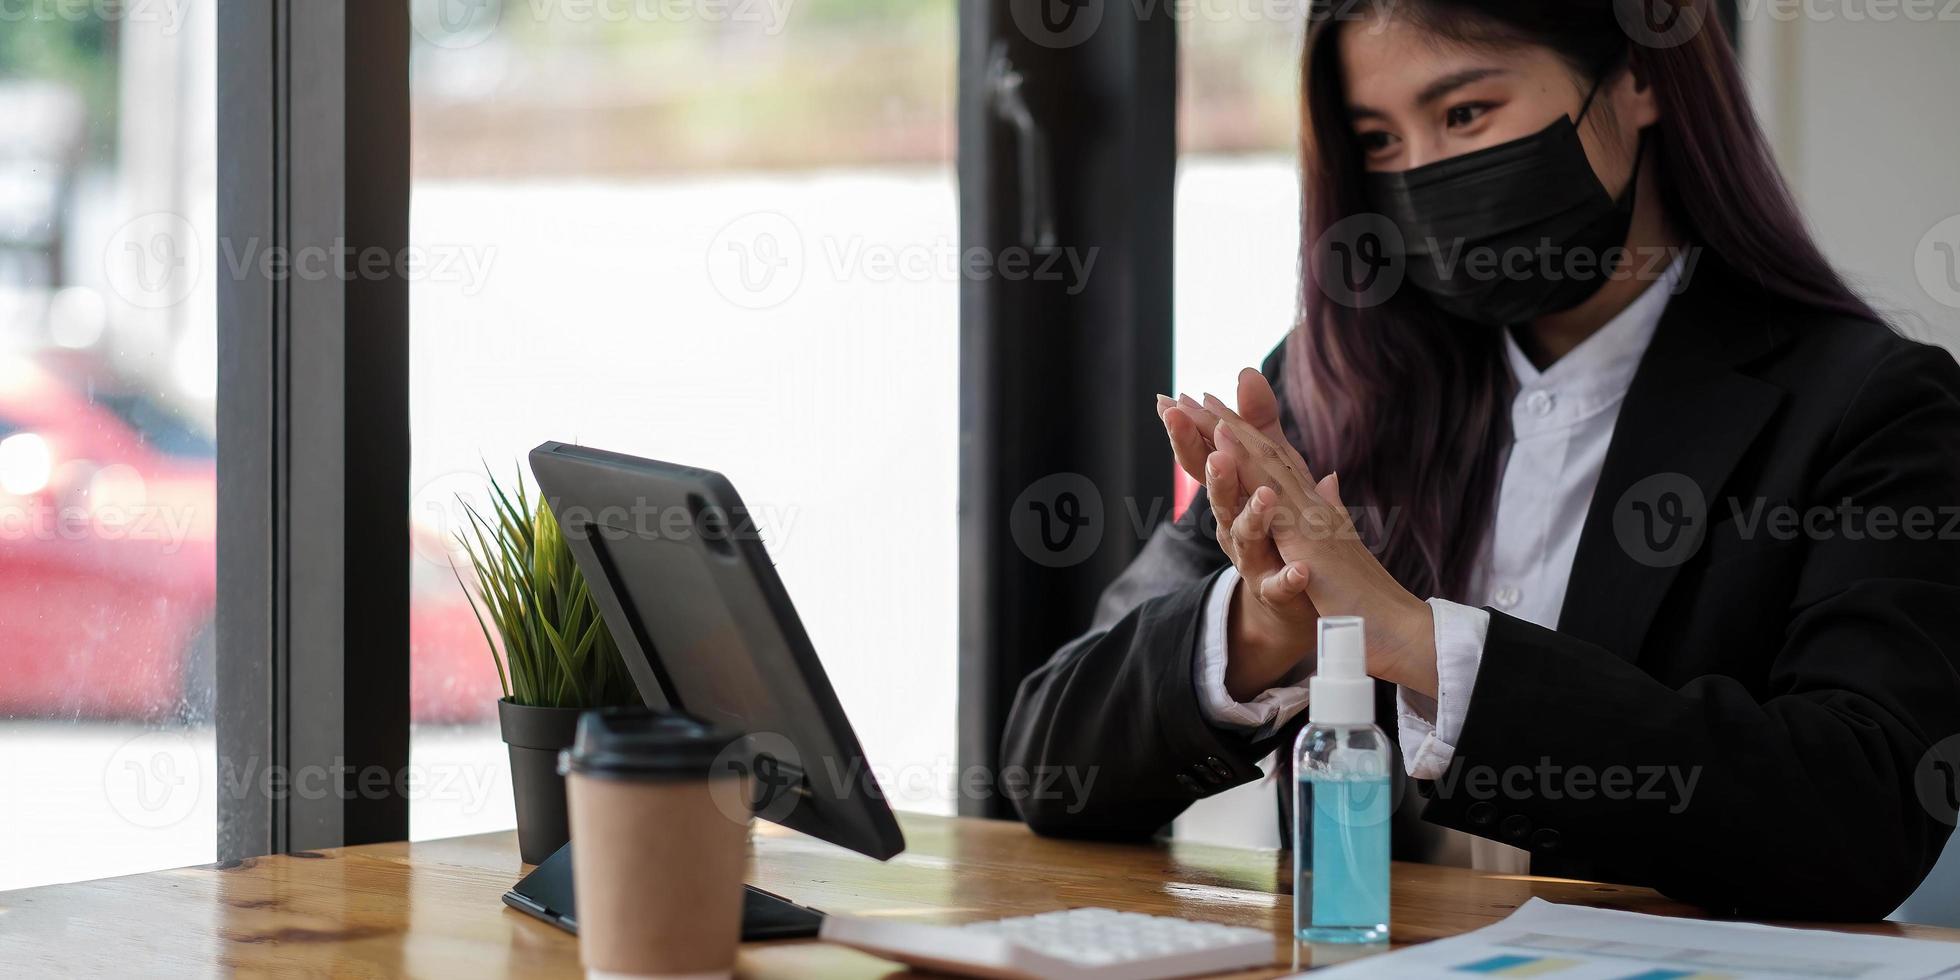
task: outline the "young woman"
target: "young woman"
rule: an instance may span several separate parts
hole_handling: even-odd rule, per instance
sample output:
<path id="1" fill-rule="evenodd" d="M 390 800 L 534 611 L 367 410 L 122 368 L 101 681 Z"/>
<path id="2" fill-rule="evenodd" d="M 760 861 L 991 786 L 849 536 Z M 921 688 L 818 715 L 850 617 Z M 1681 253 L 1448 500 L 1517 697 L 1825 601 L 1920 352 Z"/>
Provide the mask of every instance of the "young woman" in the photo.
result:
<path id="1" fill-rule="evenodd" d="M 1235 399 L 1158 401 L 1175 457 L 1207 490 L 1105 593 L 1094 624 L 1023 683 L 1003 743 L 1005 765 L 1094 771 L 1086 797 L 1036 794 L 1019 805 L 1041 833 L 1134 836 L 1157 831 L 1194 800 L 1260 777 L 1259 763 L 1301 726 L 1318 615 L 1364 615 L 1382 726 L 1397 737 L 1423 830 L 1397 819 L 1397 856 L 1430 855 L 1442 828 L 1475 836 L 1477 865 L 1643 884 L 1720 911 L 1768 916 L 1874 918 L 1892 912 L 1936 861 L 1950 828 L 1914 784 L 1960 727 L 1960 532 L 1960 371 L 1947 353 L 1897 337 L 1833 272 L 1810 240 L 1752 116 L 1728 42 L 1710 9 L 1682 6 L 1699 30 L 1659 39 L 1637 22 L 1624 29 L 1611 0 L 1385 0 L 1316 11 L 1304 57 L 1302 316 L 1263 370 L 1244 373 Z"/>

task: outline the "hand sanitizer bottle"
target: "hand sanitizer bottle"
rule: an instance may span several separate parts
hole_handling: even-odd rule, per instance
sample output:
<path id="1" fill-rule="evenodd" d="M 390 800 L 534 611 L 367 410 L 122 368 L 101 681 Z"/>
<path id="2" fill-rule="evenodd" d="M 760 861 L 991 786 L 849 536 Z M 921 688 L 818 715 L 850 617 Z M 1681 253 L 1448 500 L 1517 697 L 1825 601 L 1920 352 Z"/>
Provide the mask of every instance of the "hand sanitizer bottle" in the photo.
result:
<path id="1" fill-rule="evenodd" d="M 1364 621 L 1358 617 L 1322 617 L 1318 623 L 1318 667 L 1310 682 L 1309 722 L 1294 745 L 1295 786 L 1292 845 L 1295 872 L 1294 923 L 1298 940 L 1319 943 L 1366 943 L 1387 940 L 1390 914 L 1391 745 L 1374 721 L 1374 683 L 1365 670 Z"/>

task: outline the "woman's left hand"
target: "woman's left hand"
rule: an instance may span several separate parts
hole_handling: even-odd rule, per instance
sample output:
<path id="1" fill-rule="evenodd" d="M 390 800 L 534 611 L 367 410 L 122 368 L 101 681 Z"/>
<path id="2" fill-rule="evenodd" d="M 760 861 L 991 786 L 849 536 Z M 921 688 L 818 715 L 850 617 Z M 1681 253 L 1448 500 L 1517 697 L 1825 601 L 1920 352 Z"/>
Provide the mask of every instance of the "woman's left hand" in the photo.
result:
<path id="1" fill-rule="evenodd" d="M 1338 500 L 1328 501 L 1317 490 L 1303 458 L 1285 440 L 1275 440 L 1246 421 L 1216 397 L 1206 395 L 1203 405 L 1217 421 L 1211 438 L 1218 451 L 1234 457 L 1236 476 L 1247 493 L 1267 495 L 1266 505 L 1274 507 L 1270 534 L 1284 562 L 1303 561 L 1309 570 L 1306 592 L 1322 616 L 1357 615 L 1367 620 L 1369 674 L 1433 697 L 1438 689 L 1433 613 L 1427 603 L 1401 586 L 1362 541 L 1348 513 Z"/>

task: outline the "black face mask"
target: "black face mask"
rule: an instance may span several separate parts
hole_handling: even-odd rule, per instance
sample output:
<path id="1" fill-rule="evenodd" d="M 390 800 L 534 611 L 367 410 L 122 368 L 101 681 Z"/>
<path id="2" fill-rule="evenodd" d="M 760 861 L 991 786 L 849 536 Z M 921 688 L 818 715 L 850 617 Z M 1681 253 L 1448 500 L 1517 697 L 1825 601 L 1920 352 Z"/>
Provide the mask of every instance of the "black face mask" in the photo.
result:
<path id="1" fill-rule="evenodd" d="M 1580 304 L 1605 284 L 1630 227 L 1644 132 L 1626 189 L 1618 201 L 1601 185 L 1583 149 L 1574 120 L 1563 116 L 1536 134 L 1405 171 L 1367 175 L 1367 189 L 1374 207 L 1400 230 L 1407 278 L 1444 311 L 1486 325 L 1512 325 Z M 1578 116 L 1582 120 L 1593 97 L 1589 94 Z"/>

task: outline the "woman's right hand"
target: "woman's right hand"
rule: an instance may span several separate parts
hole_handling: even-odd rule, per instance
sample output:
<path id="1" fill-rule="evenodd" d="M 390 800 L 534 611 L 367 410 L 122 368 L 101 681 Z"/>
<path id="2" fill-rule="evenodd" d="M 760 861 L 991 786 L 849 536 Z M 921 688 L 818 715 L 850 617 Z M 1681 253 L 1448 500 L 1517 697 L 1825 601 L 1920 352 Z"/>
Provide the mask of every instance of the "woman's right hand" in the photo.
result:
<path id="1" fill-rule="evenodd" d="M 1235 700 L 1246 701 L 1279 682 L 1313 652 L 1318 612 L 1305 594 L 1310 571 L 1303 562 L 1283 562 L 1270 534 L 1280 497 L 1268 486 L 1247 495 L 1242 487 L 1233 455 L 1216 451 L 1209 438 L 1219 422 L 1217 415 L 1186 395 L 1175 401 L 1159 395 L 1158 410 L 1181 468 L 1206 486 L 1220 546 L 1241 576 L 1229 612 L 1226 689 Z M 1248 368 L 1238 377 L 1239 416 L 1272 438 L 1283 443 L 1279 404 L 1268 382 L 1258 371 Z M 1330 473 L 1315 489 L 1328 499 L 1338 500 L 1338 479 Z"/>

